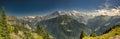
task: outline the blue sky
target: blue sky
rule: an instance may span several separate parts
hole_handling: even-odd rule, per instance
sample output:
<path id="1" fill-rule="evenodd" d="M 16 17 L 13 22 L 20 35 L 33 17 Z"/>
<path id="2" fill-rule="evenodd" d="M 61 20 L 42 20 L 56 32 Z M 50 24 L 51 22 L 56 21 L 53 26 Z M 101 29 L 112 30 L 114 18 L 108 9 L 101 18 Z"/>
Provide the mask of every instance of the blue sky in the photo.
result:
<path id="1" fill-rule="evenodd" d="M 5 1 L 1 0 L 0 1 L 0 7 L 4 5 L 6 9 L 6 14 L 9 15 L 13 15 L 18 17 L 29 16 L 34 15 L 38 15 L 49 14 L 55 11 L 60 10 L 70 11 L 74 9 L 78 10 L 79 11 L 89 11 L 93 9 L 99 9 L 101 5 L 102 7 L 106 1 L 107 0 L 3 0 Z M 118 6 L 120 2 L 119 0 L 116 0 L 114 3 L 113 0 L 108 1 L 114 5 L 111 6 Z"/>

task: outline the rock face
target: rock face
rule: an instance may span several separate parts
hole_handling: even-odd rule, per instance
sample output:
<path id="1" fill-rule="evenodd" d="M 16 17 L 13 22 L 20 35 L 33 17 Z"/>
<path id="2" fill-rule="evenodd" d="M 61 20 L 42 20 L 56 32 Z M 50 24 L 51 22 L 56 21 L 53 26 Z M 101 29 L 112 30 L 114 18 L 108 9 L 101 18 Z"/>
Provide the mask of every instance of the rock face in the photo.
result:
<path id="1" fill-rule="evenodd" d="M 120 39 L 120 36 L 118 35 L 117 35 L 113 37 L 108 38 L 111 39 Z"/>
<path id="2" fill-rule="evenodd" d="M 14 16 L 8 16 L 7 18 L 8 24 L 12 25 L 16 25 L 20 23 L 17 23 L 17 18 Z"/>

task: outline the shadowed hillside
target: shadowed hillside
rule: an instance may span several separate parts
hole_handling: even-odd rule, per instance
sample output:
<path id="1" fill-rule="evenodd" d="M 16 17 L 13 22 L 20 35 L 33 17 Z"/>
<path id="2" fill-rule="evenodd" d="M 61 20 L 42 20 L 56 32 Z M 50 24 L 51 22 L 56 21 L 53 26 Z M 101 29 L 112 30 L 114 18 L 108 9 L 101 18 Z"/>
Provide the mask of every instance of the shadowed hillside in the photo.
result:
<path id="1" fill-rule="evenodd" d="M 82 39 L 109 39 L 117 35 L 119 36 L 115 38 L 120 38 L 119 35 L 120 37 L 120 25 L 118 25 L 113 27 L 107 31 L 106 32 L 106 33 L 99 36 L 92 37 L 86 36 Z"/>
<path id="2" fill-rule="evenodd" d="M 86 27 L 88 26 L 84 25 L 86 24 L 80 23 L 77 21 L 73 19 L 66 15 L 63 15 L 59 16 L 55 18 L 47 20 L 41 21 L 37 24 L 42 25 L 45 27 L 46 31 L 47 31 L 53 35 L 58 39 L 78 39 L 78 35 L 79 37 L 78 33 L 79 35 L 79 31 L 80 33 L 82 29 L 83 30 L 88 33 L 91 32 L 88 30 L 90 29 Z"/>

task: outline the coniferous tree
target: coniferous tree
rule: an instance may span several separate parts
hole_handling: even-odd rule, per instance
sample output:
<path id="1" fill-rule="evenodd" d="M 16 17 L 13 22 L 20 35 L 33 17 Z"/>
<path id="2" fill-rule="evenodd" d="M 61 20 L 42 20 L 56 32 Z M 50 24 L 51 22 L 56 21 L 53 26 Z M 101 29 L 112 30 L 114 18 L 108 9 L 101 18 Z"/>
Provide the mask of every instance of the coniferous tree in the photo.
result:
<path id="1" fill-rule="evenodd" d="M 6 25 L 7 23 L 5 11 L 5 8 L 3 6 L 2 8 L 2 12 L 1 17 L 1 21 L 3 25 L 8 26 Z"/>
<path id="2" fill-rule="evenodd" d="M 85 36 L 85 32 L 83 31 L 81 31 L 80 38 L 81 39 Z"/>
<path id="3" fill-rule="evenodd" d="M 36 31 L 39 35 L 42 35 L 44 33 L 43 28 L 39 25 L 38 24 Z"/>
<path id="4" fill-rule="evenodd" d="M 50 35 L 46 32 L 45 31 L 42 26 L 38 25 L 37 28 L 36 33 L 37 33 L 42 36 L 43 36 L 43 39 L 50 39 L 49 36 Z"/>
<path id="5" fill-rule="evenodd" d="M 50 39 L 49 36 L 48 32 L 47 34 L 46 32 L 43 38 L 46 39 Z"/>
<path id="6" fill-rule="evenodd" d="M 94 37 L 98 35 L 96 33 L 92 33 L 90 36 Z"/>
<path id="7" fill-rule="evenodd" d="M 5 12 L 5 8 L 3 6 L 2 9 L 1 20 L 0 18 L 1 22 L 0 20 L 1 31 L 0 32 L 2 37 L 4 37 L 6 39 L 10 39 L 9 34 L 8 26 L 6 17 Z"/>

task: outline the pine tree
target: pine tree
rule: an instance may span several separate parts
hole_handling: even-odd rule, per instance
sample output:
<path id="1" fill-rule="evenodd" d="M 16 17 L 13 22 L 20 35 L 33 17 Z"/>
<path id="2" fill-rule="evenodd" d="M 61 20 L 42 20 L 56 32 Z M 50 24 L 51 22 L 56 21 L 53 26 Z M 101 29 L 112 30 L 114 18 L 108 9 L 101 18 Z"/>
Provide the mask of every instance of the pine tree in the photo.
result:
<path id="1" fill-rule="evenodd" d="M 46 32 L 45 31 L 41 25 L 38 25 L 37 28 L 36 33 L 37 33 L 42 36 L 43 36 L 44 39 L 50 39 L 49 36 L 50 35 Z"/>
<path id="2" fill-rule="evenodd" d="M 94 37 L 98 35 L 96 33 L 92 33 L 90 36 Z"/>
<path id="3" fill-rule="evenodd" d="M 1 32 L 0 30 L 1 35 L 0 33 L 1 37 L 4 37 L 4 39 L 10 39 L 9 34 L 8 26 L 6 17 L 5 13 L 5 9 L 6 8 L 2 7 L 2 12 L 0 22 Z"/>
<path id="4" fill-rule="evenodd" d="M 1 21 L 3 25 L 8 26 L 6 25 L 7 23 L 5 12 L 5 8 L 3 7 L 2 7 L 2 12 L 1 17 Z"/>
<path id="5" fill-rule="evenodd" d="M 85 32 L 83 31 L 81 31 L 80 38 L 81 39 L 85 36 Z"/>
<path id="6" fill-rule="evenodd" d="M 37 32 L 40 36 L 41 35 L 44 33 L 43 28 L 39 25 L 38 25 L 36 30 L 36 34 Z"/>

